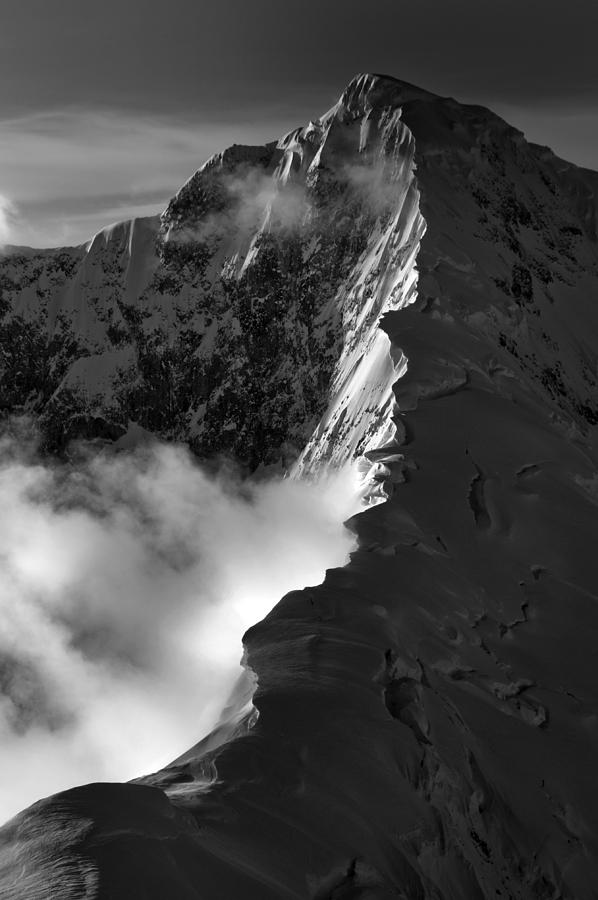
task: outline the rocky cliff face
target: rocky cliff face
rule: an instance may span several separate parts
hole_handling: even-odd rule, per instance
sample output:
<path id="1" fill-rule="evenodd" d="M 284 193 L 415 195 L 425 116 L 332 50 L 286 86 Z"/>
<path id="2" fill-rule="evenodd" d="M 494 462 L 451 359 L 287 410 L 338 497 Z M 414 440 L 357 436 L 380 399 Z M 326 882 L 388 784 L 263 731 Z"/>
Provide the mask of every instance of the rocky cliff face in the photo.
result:
<path id="1" fill-rule="evenodd" d="M 141 227 L 158 243 L 151 278 L 177 272 L 172 294 L 147 303 L 164 318 L 199 296 L 200 269 L 210 285 L 211 347 L 235 346 L 229 366 L 251 371 L 251 327 L 235 312 L 246 304 L 257 315 L 279 362 L 267 392 L 282 389 L 289 345 L 298 372 L 284 428 L 256 433 L 254 419 L 234 419 L 232 394 L 211 387 L 195 440 L 208 446 L 209 403 L 231 432 L 219 447 L 278 453 L 287 440 L 300 466 L 379 445 L 385 427 L 380 410 L 388 408 L 386 340 L 402 376 L 394 386 L 399 405 L 394 444 L 369 453 L 386 461 L 388 501 L 354 519 L 361 546 L 345 569 L 331 571 L 322 586 L 288 595 L 245 636 L 247 662 L 257 677 L 255 722 L 223 742 L 207 738 L 163 771 L 131 785 L 92 785 L 40 802 L 1 831 L 8 897 L 281 898 L 565 898 L 589 900 L 598 894 L 598 800 L 594 767 L 598 738 L 595 632 L 598 608 L 595 538 L 598 471 L 596 460 L 598 313 L 597 175 L 564 163 L 486 110 L 457 104 L 384 77 L 361 76 L 323 119 L 252 155 L 251 166 L 276 167 L 276 198 L 289 184 L 300 183 L 300 223 L 234 235 L 218 235 L 204 268 L 197 255 L 205 205 L 222 210 L 205 186 L 213 171 L 227 172 L 226 152 L 190 180 L 158 223 L 123 227 L 120 247 Z M 92 264 L 94 247 L 45 256 L 47 284 L 52 281 L 52 258 L 81 271 Z M 284 280 L 314 299 L 312 319 L 292 292 L 276 293 Z M 36 256 L 12 263 L 15 278 L 33 277 Z M 33 299 L 20 293 L 21 316 L 31 315 Z M 275 297 L 294 298 L 277 319 Z M 293 270 L 291 246 L 301 249 L 303 263 Z M 376 337 L 375 320 L 383 312 L 385 338 Z M 413 263 L 420 240 L 418 296 Z M 115 232 L 95 238 L 97 244 L 116 242 Z M 311 395 L 306 387 L 312 374 L 321 381 Z M 66 343 L 53 358 L 68 358 Z"/>

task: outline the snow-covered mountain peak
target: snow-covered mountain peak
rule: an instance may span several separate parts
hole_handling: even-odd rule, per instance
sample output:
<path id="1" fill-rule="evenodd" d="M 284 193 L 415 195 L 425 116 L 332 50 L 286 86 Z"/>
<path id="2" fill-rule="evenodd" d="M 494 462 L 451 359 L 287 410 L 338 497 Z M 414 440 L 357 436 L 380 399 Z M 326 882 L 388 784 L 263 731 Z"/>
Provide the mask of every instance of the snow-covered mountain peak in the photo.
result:
<path id="1" fill-rule="evenodd" d="M 396 109 L 406 102 L 413 100 L 421 100 L 426 101 L 439 99 L 435 94 L 417 86 L 390 76 L 371 73 L 362 73 L 355 76 L 343 92 L 339 101 L 349 112 L 366 113 L 372 110 L 387 108 Z"/>
<path id="2" fill-rule="evenodd" d="M 315 465 L 321 460 L 368 452 L 393 431 L 389 423 L 395 365 L 404 370 L 404 358 L 392 363 L 377 324 L 386 312 L 410 304 L 417 294 L 416 256 L 424 225 L 418 202 L 423 190 L 426 219 L 435 220 L 435 235 L 444 234 L 447 214 L 463 224 L 459 252 L 447 245 L 425 251 L 425 294 L 435 297 L 435 268 L 451 258 L 489 287 L 476 295 L 474 312 L 510 347 L 517 344 L 540 381 L 561 362 L 548 357 L 538 318 L 523 310 L 521 297 L 550 297 L 544 316 L 552 316 L 554 295 L 577 277 L 578 268 L 594 266 L 592 245 L 578 242 L 577 228 L 592 242 L 596 232 L 596 176 L 525 142 L 523 135 L 487 109 L 459 104 L 390 77 L 364 73 L 356 77 L 323 117 L 263 146 L 234 145 L 209 159 L 180 189 L 161 215 L 108 227 L 83 248 L 7 253 L 2 259 L 4 325 L 11 348 L 3 365 L 7 409 L 24 408 L 39 416 L 50 447 L 58 448 L 77 434 L 118 438 L 132 422 L 171 438 L 188 440 L 200 455 L 229 451 L 254 466 L 263 461 Z M 573 405 L 586 411 L 594 408 L 587 386 Z"/>
<path id="3" fill-rule="evenodd" d="M 460 104 L 379 75 L 356 78 L 332 110 L 264 148 L 237 148 L 213 158 L 182 188 L 163 216 L 106 231 L 88 248 L 8 254 L 0 261 L 3 406 L 37 414 L 53 449 L 80 434 L 118 440 L 130 423 L 187 442 L 201 455 L 227 451 L 252 466 L 282 460 L 299 471 L 362 454 L 383 462 L 389 500 L 354 520 L 360 544 L 347 567 L 329 572 L 323 585 L 289 594 L 245 635 L 246 661 L 257 677 L 254 726 L 203 740 L 165 769 L 133 784 L 83 787 L 36 805 L 2 831 L 6 869 L 16 886 L 11 896 L 136 897 L 357 898 L 494 898 L 592 900 L 598 895 L 598 793 L 594 776 L 598 713 L 596 678 L 598 327 L 597 174 L 565 163 L 484 108 Z"/>
<path id="4" fill-rule="evenodd" d="M 33 331 L 50 377 L 41 379 L 15 358 L 5 372 L 27 370 L 26 408 L 39 414 L 50 447 L 59 447 L 75 435 L 116 437 L 126 432 L 131 421 L 172 438 L 187 440 L 201 456 L 225 451 L 250 464 L 301 461 L 301 467 L 368 451 L 388 431 L 395 371 L 378 324 L 384 312 L 412 299 L 416 281 L 414 262 L 422 229 L 413 177 L 413 141 L 396 108 L 389 117 L 386 107 L 356 101 L 388 90 L 380 80 L 366 76 L 345 94 L 353 110 L 349 114 L 342 100 L 321 119 L 263 146 L 235 145 L 209 159 L 179 190 L 160 216 L 103 228 L 83 249 L 5 259 L 7 323 Z M 353 413 L 336 392 L 351 390 Z M 379 361 L 369 355 L 375 339 Z"/>

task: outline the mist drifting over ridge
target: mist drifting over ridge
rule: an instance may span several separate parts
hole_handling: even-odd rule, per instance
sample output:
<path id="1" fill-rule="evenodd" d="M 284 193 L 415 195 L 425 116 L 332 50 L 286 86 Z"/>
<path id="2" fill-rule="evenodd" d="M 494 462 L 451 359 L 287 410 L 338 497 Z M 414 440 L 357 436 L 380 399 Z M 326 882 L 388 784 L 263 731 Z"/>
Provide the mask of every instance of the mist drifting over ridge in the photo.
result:
<path id="1" fill-rule="evenodd" d="M 243 482 L 231 467 L 216 474 L 204 470 L 182 446 L 159 444 L 123 454 L 90 454 L 74 463 L 50 463 L 37 456 L 33 447 L 5 434 L 0 443 L 0 480 L 2 568 L 0 583 L 2 705 L 0 709 L 1 812 L 3 820 L 40 796 L 87 781 L 128 779 L 165 764 L 212 728 L 240 672 L 241 636 L 289 590 L 321 581 L 327 568 L 344 564 L 355 540 L 342 522 L 359 509 L 356 471 L 329 473 L 316 482 L 271 478 L 254 484 Z"/>

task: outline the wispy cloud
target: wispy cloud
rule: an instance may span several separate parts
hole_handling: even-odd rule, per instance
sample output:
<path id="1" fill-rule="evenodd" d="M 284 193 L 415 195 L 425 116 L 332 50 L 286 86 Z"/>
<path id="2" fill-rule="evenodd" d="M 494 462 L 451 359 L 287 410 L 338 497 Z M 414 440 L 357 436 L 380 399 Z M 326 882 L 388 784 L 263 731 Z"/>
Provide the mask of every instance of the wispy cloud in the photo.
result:
<path id="1" fill-rule="evenodd" d="M 305 185 L 241 163 L 233 172 L 218 172 L 215 176 L 228 201 L 223 208 L 205 215 L 198 221 L 177 223 L 170 239 L 178 242 L 195 241 L 210 241 L 232 233 L 253 234 L 256 229 L 266 225 L 272 231 L 289 231 L 300 225 L 308 213 L 309 209 Z"/>
<path id="2" fill-rule="evenodd" d="M 346 180 L 357 197 L 366 208 L 374 215 L 382 215 L 396 209 L 405 179 L 398 179 L 396 171 L 393 178 L 392 166 L 383 156 L 376 159 L 353 164 L 347 163 L 342 166 L 340 174 Z"/>
<path id="3" fill-rule="evenodd" d="M 0 194 L 0 249 L 6 244 L 11 242 L 14 219 L 14 206 L 6 197 Z"/>

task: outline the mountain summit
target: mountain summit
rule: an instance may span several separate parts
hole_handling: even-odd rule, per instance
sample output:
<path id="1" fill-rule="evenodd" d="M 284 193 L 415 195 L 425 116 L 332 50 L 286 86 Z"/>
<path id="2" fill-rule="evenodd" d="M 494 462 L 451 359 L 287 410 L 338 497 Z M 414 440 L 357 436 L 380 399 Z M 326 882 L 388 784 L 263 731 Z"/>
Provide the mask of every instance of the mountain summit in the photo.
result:
<path id="1" fill-rule="evenodd" d="M 92 784 L 41 800 L 0 830 L 3 887 L 6 898 L 248 898 L 460 900 L 464 898 L 594 898 L 598 893 L 598 790 L 594 773 L 598 733 L 596 551 L 598 380 L 598 245 L 596 229 L 597 174 L 566 163 L 484 108 L 460 104 L 384 76 L 360 75 L 323 117 L 263 147 L 233 147 L 205 162 L 158 217 L 114 225 L 80 248 L 9 253 L 0 261 L 3 407 L 37 416 L 49 451 L 59 451 L 74 436 L 121 442 L 134 426 L 190 443 L 199 456 L 228 452 L 252 468 L 276 462 L 298 471 L 357 455 L 383 461 L 387 501 L 355 518 L 360 547 L 345 568 L 329 571 L 323 585 L 289 594 L 244 636 L 245 662 L 257 678 L 251 719 L 226 735 L 210 735 L 162 771 L 128 784 Z"/>

